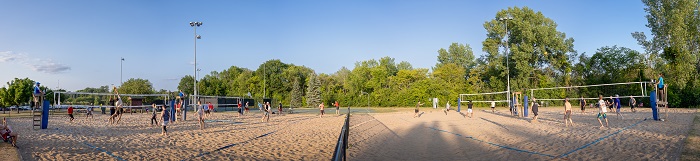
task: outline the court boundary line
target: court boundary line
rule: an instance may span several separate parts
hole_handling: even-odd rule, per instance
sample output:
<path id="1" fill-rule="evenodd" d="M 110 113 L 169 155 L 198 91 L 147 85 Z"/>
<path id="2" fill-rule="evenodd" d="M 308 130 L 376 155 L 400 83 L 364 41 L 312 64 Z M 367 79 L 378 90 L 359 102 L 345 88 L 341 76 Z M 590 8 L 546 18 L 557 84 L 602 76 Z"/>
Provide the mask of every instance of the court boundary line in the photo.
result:
<path id="1" fill-rule="evenodd" d="M 550 157 L 551 158 L 563 158 L 575 152 L 586 148 L 601 141 L 610 137 L 618 134 L 628 129 L 632 128 L 645 121 L 650 119 L 646 118 L 644 119 L 639 121 L 631 125 L 625 127 L 621 129 L 602 137 L 575 149 L 562 154 L 557 156 L 526 150 L 507 146 L 489 142 L 478 139 L 471 136 L 463 135 L 456 133 L 440 129 L 433 127 L 424 127 L 433 130 L 450 134 L 474 140 L 480 142 L 487 143 L 487 144 L 514 151 L 528 153 L 533 154 Z M 407 119 L 399 118 L 402 120 L 407 122 L 411 122 L 407 120 L 405 120 Z"/>

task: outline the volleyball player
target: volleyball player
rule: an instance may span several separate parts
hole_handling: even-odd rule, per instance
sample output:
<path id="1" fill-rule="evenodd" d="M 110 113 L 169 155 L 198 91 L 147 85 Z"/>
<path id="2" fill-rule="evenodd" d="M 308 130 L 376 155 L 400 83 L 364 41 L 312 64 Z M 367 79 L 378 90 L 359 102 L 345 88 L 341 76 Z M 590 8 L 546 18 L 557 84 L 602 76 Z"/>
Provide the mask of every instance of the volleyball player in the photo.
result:
<path id="1" fill-rule="evenodd" d="M 603 127 L 602 121 L 599 119 L 603 118 L 605 121 L 607 126 L 609 127 L 608 121 L 606 113 L 607 112 L 606 107 L 606 103 L 603 99 L 603 96 L 601 95 L 599 95 L 598 108 L 599 106 L 599 114 L 597 115 L 597 119 L 599 122 L 601 126 L 600 128 L 606 127 L 604 125 Z"/>

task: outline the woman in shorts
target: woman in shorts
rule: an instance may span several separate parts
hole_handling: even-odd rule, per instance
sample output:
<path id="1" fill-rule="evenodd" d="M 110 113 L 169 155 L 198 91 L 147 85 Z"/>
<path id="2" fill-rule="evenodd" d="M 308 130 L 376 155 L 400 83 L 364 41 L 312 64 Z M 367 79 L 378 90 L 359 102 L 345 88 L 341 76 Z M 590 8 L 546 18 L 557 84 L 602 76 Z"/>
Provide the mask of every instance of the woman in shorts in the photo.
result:
<path id="1" fill-rule="evenodd" d="M 169 121 L 170 117 L 170 113 L 169 112 L 165 106 L 163 106 L 162 113 L 161 112 L 162 127 L 162 131 L 161 135 L 163 135 L 167 136 L 167 125 Z"/>

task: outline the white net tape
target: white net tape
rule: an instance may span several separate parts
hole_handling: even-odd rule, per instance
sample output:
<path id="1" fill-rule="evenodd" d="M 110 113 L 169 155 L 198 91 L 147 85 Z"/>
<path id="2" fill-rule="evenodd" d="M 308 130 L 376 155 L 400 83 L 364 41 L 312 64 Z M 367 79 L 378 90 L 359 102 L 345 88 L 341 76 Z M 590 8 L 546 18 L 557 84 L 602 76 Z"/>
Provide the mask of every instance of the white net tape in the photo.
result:
<path id="1" fill-rule="evenodd" d="M 646 89 L 649 84 L 652 84 L 652 82 L 626 82 L 624 83 L 616 83 L 604 84 L 588 85 L 576 86 L 560 87 L 540 88 L 534 89 L 530 89 L 530 98 L 535 97 L 539 101 L 563 101 L 567 97 L 571 100 L 595 100 L 599 99 L 597 95 L 603 95 L 604 100 L 612 96 L 615 98 L 643 98 L 650 97 L 645 93 L 649 90 Z M 590 88 L 593 87 L 602 87 L 602 89 L 598 89 L 592 90 L 585 92 L 581 92 L 582 89 Z M 567 90 L 569 91 L 555 91 L 551 93 L 541 92 L 536 92 L 539 91 L 558 90 L 556 89 Z M 553 99 L 551 95 L 558 95 L 562 97 L 554 98 Z M 635 87 L 634 88 L 635 84 L 639 84 L 639 87 Z M 620 95 L 619 97 L 614 95 Z"/>
<path id="2" fill-rule="evenodd" d="M 466 94 L 459 94 L 460 102 L 468 102 L 470 101 L 475 103 L 482 102 L 490 103 L 491 102 L 508 102 L 507 97 L 508 91 L 503 91 L 499 92 L 482 93 Z M 497 100 L 500 99 L 502 100 Z"/>

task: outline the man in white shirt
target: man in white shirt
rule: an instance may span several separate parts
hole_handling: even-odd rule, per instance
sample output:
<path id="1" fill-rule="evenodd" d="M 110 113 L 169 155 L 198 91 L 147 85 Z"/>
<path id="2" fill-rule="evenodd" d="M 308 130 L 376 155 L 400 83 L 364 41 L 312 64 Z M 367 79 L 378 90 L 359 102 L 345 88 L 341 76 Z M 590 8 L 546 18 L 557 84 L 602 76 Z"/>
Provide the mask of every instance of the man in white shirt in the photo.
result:
<path id="1" fill-rule="evenodd" d="M 609 127 L 608 120 L 606 114 L 607 110 L 606 107 L 606 103 L 603 99 L 602 95 L 599 95 L 598 108 L 599 106 L 599 115 L 598 113 L 597 118 L 601 126 L 600 128 L 602 128 L 604 127 L 601 120 L 599 119 L 603 118 L 604 119 L 606 123 L 606 124 L 604 125 Z"/>

